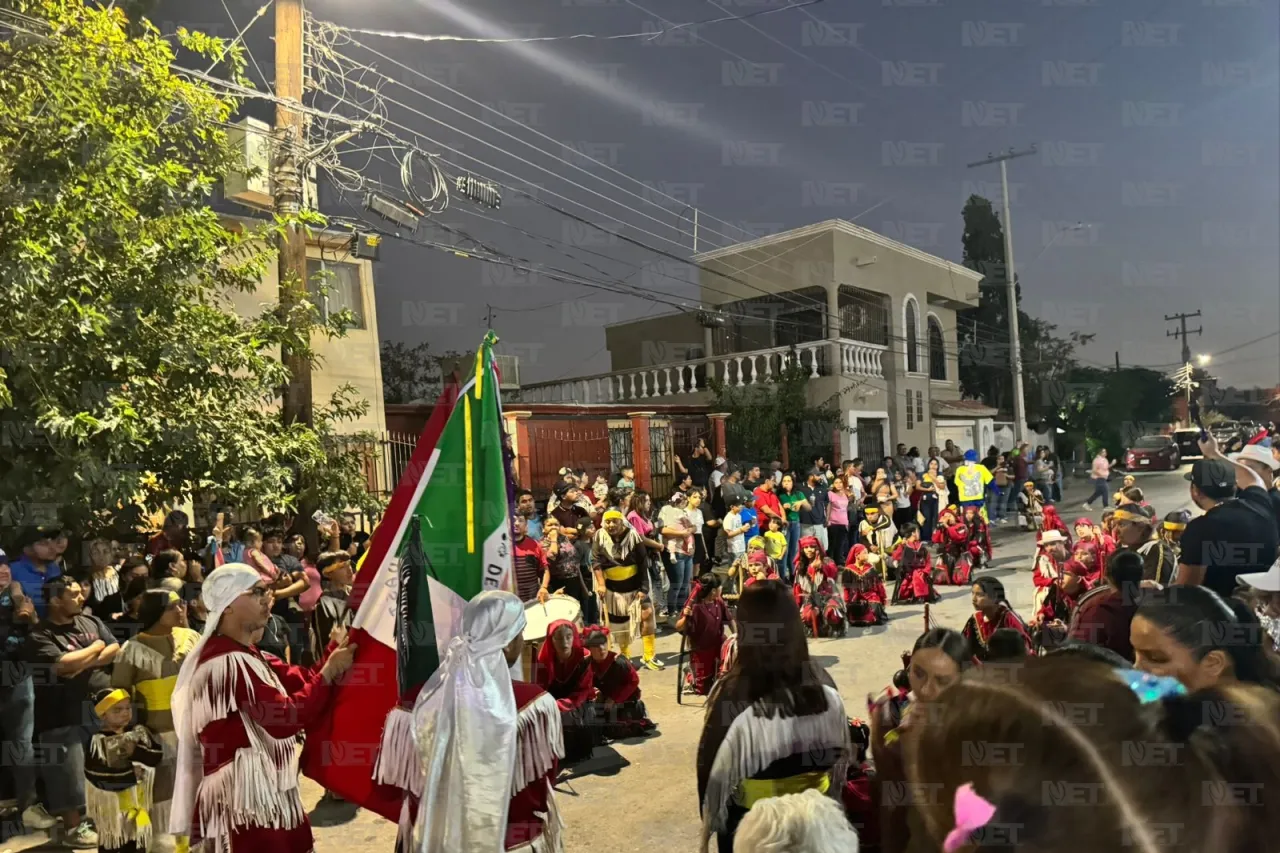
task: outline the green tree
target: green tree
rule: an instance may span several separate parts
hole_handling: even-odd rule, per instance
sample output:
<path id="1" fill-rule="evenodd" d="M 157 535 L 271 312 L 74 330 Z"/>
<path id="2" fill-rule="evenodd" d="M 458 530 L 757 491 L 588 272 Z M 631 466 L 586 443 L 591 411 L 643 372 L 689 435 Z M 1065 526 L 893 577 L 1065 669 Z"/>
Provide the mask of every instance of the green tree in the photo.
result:
<path id="1" fill-rule="evenodd" d="M 390 404 L 406 404 L 421 400 L 433 402 L 442 390 L 446 364 L 457 364 L 464 358 L 464 354 L 454 351 L 447 351 L 439 356 L 431 355 L 429 342 L 410 346 L 400 342 L 383 341 L 381 345 L 380 358 L 383 380 L 384 402 Z"/>
<path id="2" fill-rule="evenodd" d="M 213 190 L 238 159 L 224 132 L 239 103 L 174 71 L 172 47 L 147 22 L 131 23 L 120 9 L 87 5 L 83 0 L 9 0 L 8 8 L 25 16 L 16 36 L 0 44 L 0 431 L 0 493 L 6 526 L 56 517 L 82 530 L 103 527 L 191 496 L 208 497 L 236 505 L 291 509 L 303 498 L 322 506 L 378 509 L 365 487 L 359 455 L 336 450 L 335 429 L 366 406 L 346 387 L 318 409 L 316 427 L 281 424 L 278 394 L 289 378 L 278 357 L 283 344 L 312 357 L 309 335 L 295 335 L 275 305 L 248 319 L 233 313 L 230 295 L 255 290 L 274 256 L 267 246 L 283 222 L 268 223 L 260 230 L 230 230 L 209 206 Z M 181 45 L 243 83 L 241 52 L 217 39 L 182 31 Z M 343 321 L 317 326 L 315 305 L 303 304 L 315 334 L 341 335 Z"/>
<path id="3" fill-rule="evenodd" d="M 715 400 L 713 410 L 730 413 L 726 423 L 726 441 L 730 455 L 741 461 L 766 463 L 778 458 L 782 432 L 786 430 L 791 468 L 803 470 L 812 455 L 831 456 L 834 432 L 840 427 L 840 415 L 832 400 L 817 406 L 808 405 L 806 393 L 811 370 L 793 363 L 785 371 L 774 374 L 774 381 L 740 388 L 714 380 L 710 385 Z"/>
<path id="4" fill-rule="evenodd" d="M 1046 423 L 1064 429 L 1063 442 L 1072 447 L 1084 445 L 1091 453 L 1104 446 L 1114 457 L 1142 436 L 1157 432 L 1171 421 L 1175 389 L 1172 379 L 1157 371 L 1138 367 L 1126 368 L 1118 371 L 1077 366 L 1049 387 L 1049 395 L 1055 402 L 1054 410 L 1046 416 Z"/>
<path id="5" fill-rule="evenodd" d="M 967 397 L 979 399 L 1003 411 L 1012 412 L 1012 369 L 1003 238 L 1003 226 L 989 199 L 973 195 L 963 207 L 963 264 L 986 276 L 979 286 L 979 306 L 958 313 L 957 324 L 961 344 L 960 379 L 962 391 Z M 1056 404 L 1050 392 L 1052 384 L 1061 380 L 1075 365 L 1075 349 L 1092 341 L 1093 335 L 1074 332 L 1065 339 L 1055 335 L 1056 326 L 1029 315 L 1019 308 L 1019 333 L 1024 383 L 1024 395 L 1029 420 L 1040 420 L 1052 412 Z M 1016 283 L 1017 303 L 1021 305 L 1021 286 Z"/>

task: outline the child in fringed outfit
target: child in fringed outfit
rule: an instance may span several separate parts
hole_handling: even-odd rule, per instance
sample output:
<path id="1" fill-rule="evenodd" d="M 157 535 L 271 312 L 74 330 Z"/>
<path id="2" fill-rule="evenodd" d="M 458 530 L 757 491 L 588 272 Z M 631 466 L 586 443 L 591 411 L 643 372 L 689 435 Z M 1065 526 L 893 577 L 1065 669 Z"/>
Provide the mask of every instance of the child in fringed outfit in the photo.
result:
<path id="1" fill-rule="evenodd" d="M 133 711 L 128 691 L 108 688 L 99 691 L 93 696 L 95 714 L 101 719 L 101 730 L 93 735 L 84 762 L 86 812 L 97 828 L 100 853 L 146 853 L 153 835 L 152 820 L 150 814 L 155 768 L 161 763 L 162 749 L 159 738 L 142 725 L 132 723 Z"/>
<path id="2" fill-rule="evenodd" d="M 687 637 L 690 667 L 684 688 L 695 695 L 707 695 L 720 672 L 726 630 L 734 631 L 733 619 L 721 594 L 721 585 L 718 577 L 711 573 L 706 573 L 697 580 L 692 593 L 676 624 L 676 629 Z"/>

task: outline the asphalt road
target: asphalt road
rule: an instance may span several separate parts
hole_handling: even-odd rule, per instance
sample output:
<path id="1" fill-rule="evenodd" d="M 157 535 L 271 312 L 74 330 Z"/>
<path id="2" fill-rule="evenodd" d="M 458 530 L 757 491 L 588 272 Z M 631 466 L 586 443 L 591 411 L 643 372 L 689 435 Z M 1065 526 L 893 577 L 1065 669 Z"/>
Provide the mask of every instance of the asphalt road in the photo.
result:
<path id="1" fill-rule="evenodd" d="M 650 853 L 653 849 L 681 853 L 696 850 L 699 825 L 694 760 L 702 722 L 702 699 L 686 697 L 685 704 L 677 704 L 675 662 L 679 647 L 679 636 L 668 634 L 658 639 L 659 657 L 670 664 L 664 672 L 641 671 L 641 687 L 650 716 L 658 723 L 658 733 L 647 739 L 617 743 L 599 750 L 589 763 L 575 768 L 559 787 L 559 803 L 566 826 L 566 849 L 571 853 L 605 850 L 614 853 Z M 884 690 L 900 666 L 900 656 L 923 630 L 923 605 L 890 606 L 888 625 L 852 630 L 845 638 L 811 640 L 811 654 L 830 671 L 852 716 L 863 716 L 868 696 Z M 396 826 L 363 810 L 327 805 L 311 812 L 318 853 L 345 850 L 393 852 Z M 1030 577 L 1035 542 L 1032 534 L 1006 527 L 993 527 L 995 557 L 988 571 L 1003 580 L 1013 607 L 1026 618 L 1030 613 L 1033 589 Z M 1172 510 L 1191 507 L 1183 471 L 1139 474 L 1138 483 L 1160 517 Z M 943 587 L 941 601 L 931 607 L 935 622 L 959 630 L 972 612 L 969 588 Z M 1087 481 L 1074 481 L 1058 509 L 1068 523 L 1085 513 L 1080 504 L 1089 492 Z M 25 836 L 0 845 L 0 852 L 54 848 L 41 836 Z M 306 778 L 302 783 L 304 803 L 316 804 L 323 792 Z"/>

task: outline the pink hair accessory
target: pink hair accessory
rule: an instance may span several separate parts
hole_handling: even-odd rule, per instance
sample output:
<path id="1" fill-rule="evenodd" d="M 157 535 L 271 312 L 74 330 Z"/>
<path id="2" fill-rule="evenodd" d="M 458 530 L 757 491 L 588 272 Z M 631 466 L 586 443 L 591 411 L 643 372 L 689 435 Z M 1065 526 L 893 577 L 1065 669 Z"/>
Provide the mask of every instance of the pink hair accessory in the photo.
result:
<path id="1" fill-rule="evenodd" d="M 996 807 L 976 793 L 971 783 L 965 783 L 956 790 L 954 799 L 955 827 L 946 836 L 943 846 L 944 853 L 953 853 L 967 843 L 974 832 L 987 825 L 996 812 Z"/>

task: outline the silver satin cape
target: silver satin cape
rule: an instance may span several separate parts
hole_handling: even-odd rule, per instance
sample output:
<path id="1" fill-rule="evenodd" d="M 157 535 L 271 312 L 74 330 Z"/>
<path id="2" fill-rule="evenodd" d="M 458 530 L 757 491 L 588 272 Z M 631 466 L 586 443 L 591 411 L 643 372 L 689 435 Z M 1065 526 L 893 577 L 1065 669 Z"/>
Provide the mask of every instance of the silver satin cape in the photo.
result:
<path id="1" fill-rule="evenodd" d="M 526 620 L 523 606 L 518 597 L 506 591 L 486 591 L 468 602 L 462 615 L 462 634 L 451 641 L 441 664 L 422 689 L 413 708 L 413 731 L 425 776 L 413 836 L 414 853 L 503 853 L 517 752 L 517 710 L 512 685 L 512 674 L 503 654 L 506 647 L 524 631 Z"/>

